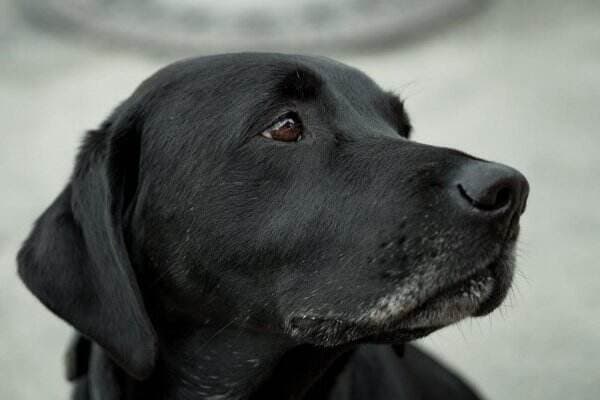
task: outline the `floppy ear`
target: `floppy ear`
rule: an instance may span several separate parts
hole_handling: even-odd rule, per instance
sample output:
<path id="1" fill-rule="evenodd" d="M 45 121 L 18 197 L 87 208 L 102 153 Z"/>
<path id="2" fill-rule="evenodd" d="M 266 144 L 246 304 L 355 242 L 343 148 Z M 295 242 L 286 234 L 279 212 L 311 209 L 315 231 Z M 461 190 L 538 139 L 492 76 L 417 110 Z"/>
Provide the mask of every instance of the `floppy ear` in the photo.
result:
<path id="1" fill-rule="evenodd" d="M 78 156 L 70 183 L 36 222 L 33 229 L 18 254 L 18 272 L 25 284 L 49 309 L 72 325 L 80 332 L 104 348 L 115 362 L 134 378 L 143 379 L 149 376 L 153 368 L 157 351 L 156 335 L 146 311 L 124 241 L 122 221 L 125 209 L 134 197 L 139 158 L 139 137 L 134 117 L 120 116 L 115 113 L 114 118 L 97 130 L 88 133 Z"/>

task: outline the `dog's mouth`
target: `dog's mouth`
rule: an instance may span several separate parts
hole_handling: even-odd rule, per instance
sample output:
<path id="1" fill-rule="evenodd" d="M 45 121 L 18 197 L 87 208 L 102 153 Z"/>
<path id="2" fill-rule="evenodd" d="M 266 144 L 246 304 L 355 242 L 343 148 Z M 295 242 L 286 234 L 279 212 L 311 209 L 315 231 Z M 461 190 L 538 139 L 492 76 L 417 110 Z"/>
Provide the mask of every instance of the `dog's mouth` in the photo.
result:
<path id="1" fill-rule="evenodd" d="M 376 315 L 376 318 L 365 317 L 365 313 L 358 317 L 336 316 L 323 316 L 307 314 L 295 315 L 288 319 L 285 330 L 294 337 L 324 346 L 332 346 L 353 343 L 402 343 L 425 336 L 434 331 L 469 317 L 474 317 L 488 314 L 501 304 L 505 297 L 512 281 L 513 265 L 511 253 L 503 253 L 484 267 L 456 282 L 441 287 L 432 294 L 418 301 L 408 300 L 406 306 L 396 306 L 399 311 L 387 313 L 384 319 L 378 314 L 379 310 L 371 311 L 368 316 Z M 401 297 L 387 296 L 392 301 L 400 301 Z"/>
<path id="2" fill-rule="evenodd" d="M 402 318 L 402 326 L 409 328 L 424 328 L 434 326 L 442 326 L 450 324 L 467 316 L 472 315 L 477 311 L 481 304 L 487 300 L 492 294 L 494 287 L 494 279 L 492 276 L 491 268 L 487 268 L 482 271 L 455 284 L 447 288 L 442 289 L 439 293 L 428 299 L 422 304 Z"/>

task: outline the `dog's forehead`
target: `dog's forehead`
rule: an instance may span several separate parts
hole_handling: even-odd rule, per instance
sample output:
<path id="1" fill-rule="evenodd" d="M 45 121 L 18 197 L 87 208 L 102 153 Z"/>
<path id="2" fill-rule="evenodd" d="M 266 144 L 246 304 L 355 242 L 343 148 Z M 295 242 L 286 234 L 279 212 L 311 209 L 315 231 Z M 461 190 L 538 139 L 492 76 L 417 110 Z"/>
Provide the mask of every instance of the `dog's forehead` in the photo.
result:
<path id="1" fill-rule="evenodd" d="M 362 126 L 364 132 L 372 131 L 392 136 L 399 133 L 405 137 L 410 129 L 402 104 L 398 98 L 382 90 L 372 79 L 357 69 L 324 57 L 292 55 L 269 53 L 240 53 L 195 58 L 174 63 L 162 69 L 145 81 L 131 98 L 142 111 L 144 137 L 154 139 L 143 141 L 150 143 L 156 152 L 165 153 L 168 146 L 176 146 L 178 142 L 187 143 L 187 148 L 194 148 L 200 145 L 198 141 L 217 140 L 226 146 L 244 142 L 245 138 L 253 135 L 260 125 L 266 125 L 297 101 L 318 99 L 309 105 L 320 112 L 330 123 L 338 128 L 358 135 Z M 185 154 L 184 149 L 171 149 L 171 154 Z M 177 142 L 169 139 L 179 137 Z M 146 145 L 141 152 L 146 153 Z"/>
<path id="2" fill-rule="evenodd" d="M 296 79 L 300 83 L 308 85 L 307 89 L 315 89 L 324 84 L 329 92 L 333 91 L 340 95 L 353 97 L 355 101 L 366 97 L 385 96 L 384 92 L 367 75 L 355 68 L 325 57 L 271 53 L 236 53 L 194 58 L 174 63 L 162 69 L 145 81 L 140 88 L 142 92 L 159 92 L 163 93 L 170 88 L 187 91 L 207 92 L 216 88 L 219 95 L 240 95 L 241 90 L 252 92 L 252 96 L 269 95 L 282 84 L 291 83 Z"/>

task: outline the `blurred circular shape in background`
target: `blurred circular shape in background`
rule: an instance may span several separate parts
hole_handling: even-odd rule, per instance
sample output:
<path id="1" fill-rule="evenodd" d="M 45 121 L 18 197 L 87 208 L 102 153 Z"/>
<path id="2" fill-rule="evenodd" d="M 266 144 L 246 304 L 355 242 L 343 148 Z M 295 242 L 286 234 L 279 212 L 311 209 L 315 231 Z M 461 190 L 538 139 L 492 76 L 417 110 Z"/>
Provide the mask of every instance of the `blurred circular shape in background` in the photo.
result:
<path id="1" fill-rule="evenodd" d="M 88 34 L 93 38 L 108 41 L 113 45 L 138 46 L 170 53 L 183 53 L 188 52 L 205 53 L 242 50 L 289 51 L 361 50 L 383 48 L 414 37 L 437 26 L 459 19 L 475 11 L 484 0 L 301 0 L 293 1 L 271 0 L 254 1 L 244 0 L 46 0 L 20 0 L 25 15 L 30 20 L 49 29 Z"/>

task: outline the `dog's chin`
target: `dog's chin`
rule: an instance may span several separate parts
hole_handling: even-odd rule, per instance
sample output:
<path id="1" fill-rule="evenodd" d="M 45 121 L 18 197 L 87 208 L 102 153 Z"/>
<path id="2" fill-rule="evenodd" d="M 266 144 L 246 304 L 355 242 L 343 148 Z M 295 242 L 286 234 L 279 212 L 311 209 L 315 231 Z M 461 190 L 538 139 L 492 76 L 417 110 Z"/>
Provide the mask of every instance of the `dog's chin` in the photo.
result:
<path id="1" fill-rule="evenodd" d="M 466 318 L 487 315 L 500 305 L 506 296 L 512 281 L 514 266 L 512 251 L 505 251 L 481 268 L 457 282 L 445 286 L 441 286 L 430 295 L 408 308 L 398 307 L 403 311 L 396 313 L 392 313 L 384 319 L 371 320 L 362 316 L 358 317 L 338 316 L 323 316 L 307 314 L 294 315 L 289 318 L 286 324 L 286 332 L 298 340 L 325 347 L 358 343 L 377 343 L 400 344 L 423 337 L 437 330 Z"/>

